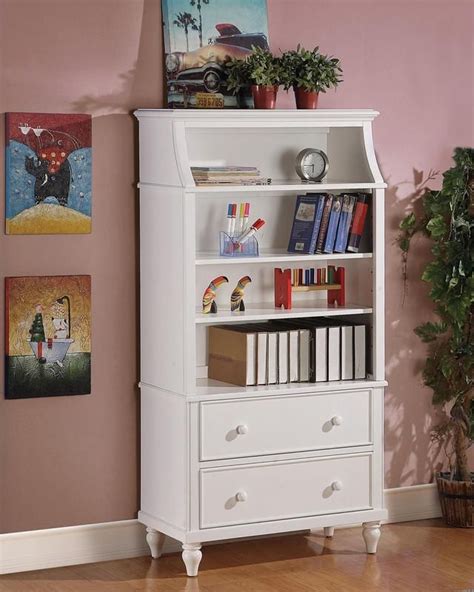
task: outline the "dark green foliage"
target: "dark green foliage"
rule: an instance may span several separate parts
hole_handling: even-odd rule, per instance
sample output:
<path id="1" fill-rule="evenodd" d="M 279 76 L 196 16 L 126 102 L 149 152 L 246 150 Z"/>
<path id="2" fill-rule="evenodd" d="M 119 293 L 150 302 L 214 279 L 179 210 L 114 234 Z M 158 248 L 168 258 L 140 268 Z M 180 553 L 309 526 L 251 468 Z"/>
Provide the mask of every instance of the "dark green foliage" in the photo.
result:
<path id="1" fill-rule="evenodd" d="M 412 212 L 401 221 L 398 242 L 404 256 L 409 252 L 411 239 L 417 231 L 426 233 L 432 240 L 432 258 L 422 274 L 422 279 L 431 285 L 430 293 L 439 321 L 435 323 L 423 323 L 414 330 L 418 336 L 430 346 L 423 374 L 424 383 L 433 390 L 433 404 L 444 405 L 449 414 L 448 419 L 437 430 L 443 439 L 453 437 L 456 478 L 466 480 L 470 478 L 467 460 L 467 450 L 474 440 L 474 285 L 473 272 L 474 232 L 474 148 L 457 148 L 454 153 L 455 166 L 444 173 L 442 191 L 426 191 L 422 197 L 423 215 L 418 218 Z"/>
<path id="2" fill-rule="evenodd" d="M 302 88 L 306 91 L 326 92 L 327 89 L 335 87 L 342 81 L 341 75 L 342 71 L 340 59 L 324 55 L 319 52 L 319 47 L 316 47 L 312 50 L 307 50 L 299 45 L 296 50 L 291 50 L 283 53 L 281 60 L 282 72 L 282 82 L 286 91 L 292 86 Z"/>
<path id="3" fill-rule="evenodd" d="M 260 47 L 252 46 L 252 52 L 243 60 L 232 58 L 226 62 L 224 66 L 227 74 L 227 78 L 226 82 L 228 90 L 233 91 L 235 95 L 244 88 L 254 85 L 273 86 L 281 84 L 281 63 L 280 58 L 273 56 L 271 52 Z"/>
<path id="4" fill-rule="evenodd" d="M 40 313 L 36 313 L 33 322 L 29 331 L 30 335 L 30 340 L 34 342 L 42 342 L 46 341 L 43 323 L 42 314 Z"/>
<path id="5" fill-rule="evenodd" d="M 10 399 L 68 395 L 90 394 L 91 390 L 91 353 L 72 353 L 65 356 L 62 367 L 55 363 L 42 364 L 33 356 L 6 356 L 6 398 Z"/>

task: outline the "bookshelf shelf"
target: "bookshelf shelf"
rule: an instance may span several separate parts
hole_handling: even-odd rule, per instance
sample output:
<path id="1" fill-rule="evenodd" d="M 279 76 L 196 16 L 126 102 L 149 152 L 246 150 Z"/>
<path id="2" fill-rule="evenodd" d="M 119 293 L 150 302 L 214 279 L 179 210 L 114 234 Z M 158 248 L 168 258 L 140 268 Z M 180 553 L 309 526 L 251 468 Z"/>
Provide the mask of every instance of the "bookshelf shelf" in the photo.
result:
<path id="1" fill-rule="evenodd" d="M 291 394 L 297 394 L 324 393 L 329 388 L 336 391 L 355 390 L 367 388 L 382 387 L 388 384 L 384 381 L 377 381 L 369 378 L 364 380 L 352 380 L 312 383 L 307 382 L 243 387 L 206 378 L 201 379 L 197 379 L 196 392 L 196 397 L 203 399 L 207 398 L 214 399 L 218 396 L 224 396 L 227 398 L 237 398 L 259 396 L 271 396 Z"/>
<path id="2" fill-rule="evenodd" d="M 239 258 L 221 257 L 214 252 L 198 252 L 196 256 L 196 266 L 231 264 L 256 264 L 279 263 L 290 265 L 293 263 L 312 262 L 328 262 L 345 261 L 365 259 L 372 259 L 372 253 L 355 253 L 333 254 L 319 254 L 309 255 L 288 253 L 285 249 L 262 249 L 260 257 L 243 257 Z"/>
<path id="3" fill-rule="evenodd" d="M 197 186 L 189 186 L 185 187 L 185 193 L 196 193 L 201 194 L 205 193 L 222 194 L 223 199 L 227 197 L 226 193 L 260 193 L 283 192 L 316 192 L 339 191 L 360 191 L 374 189 L 383 189 L 387 187 L 386 183 L 363 182 L 351 182 L 345 181 L 321 183 L 303 183 L 297 180 L 273 180 L 271 184 L 265 185 L 227 185 Z"/>
<path id="4" fill-rule="evenodd" d="M 180 110 L 140 110 L 135 113 L 139 123 L 141 369 L 140 374 L 141 420 L 141 499 L 138 519 L 147 526 L 147 539 L 155 557 L 165 535 L 181 541 L 189 575 L 197 575 L 201 543 L 291 531 L 369 522 L 365 532 L 369 552 L 374 552 L 379 522 L 388 516 L 383 506 L 383 417 L 385 377 L 384 227 L 385 183 L 377 164 L 371 126 L 378 113 L 372 110 Z M 298 194 L 367 192 L 368 213 L 359 253 L 305 255 L 286 252 Z M 274 308 L 274 268 L 324 268 L 329 264 L 344 268 L 347 306 L 328 306 L 324 292 L 297 294 L 290 310 Z M 226 205 L 230 202 L 249 202 L 251 221 L 261 218 L 266 221 L 258 235 L 260 257 L 219 257 L 218 236 L 227 226 Z M 267 185 L 230 185 L 196 186 L 190 168 L 222 166 L 254 167 L 273 182 Z M 295 157 L 307 147 L 323 150 L 329 159 L 328 178 L 322 183 L 305 183 L 296 178 Z M 300 326 L 332 325 L 333 332 L 316 329 L 287 330 L 284 322 L 261 339 L 268 327 L 252 328 L 252 339 L 238 340 L 227 333 L 239 333 L 239 324 L 279 319 L 301 320 Z M 203 292 L 222 274 L 229 282 L 216 281 L 217 314 L 202 314 Z M 245 312 L 230 312 L 231 295 L 245 279 Z M 299 378 L 338 378 L 342 376 L 367 376 L 366 380 L 340 380 L 324 382 L 283 382 Z M 280 380 L 279 384 L 244 387 L 209 379 L 209 375 L 243 384 Z M 304 319 L 332 317 L 330 322 L 305 324 Z M 224 355 L 226 346 L 239 348 L 238 356 Z M 214 371 L 216 358 L 224 369 L 220 375 Z M 245 377 L 236 376 L 244 366 Z"/>
<path id="5" fill-rule="evenodd" d="M 365 314 L 369 314 L 373 311 L 371 307 L 366 307 L 354 304 L 345 304 L 347 306 L 329 307 L 325 301 L 321 301 L 321 304 L 316 302 L 300 303 L 289 310 L 275 308 L 273 303 L 249 303 L 246 307 L 246 311 L 242 312 L 231 312 L 230 309 L 222 308 L 215 314 L 204 314 L 198 309 L 196 312 L 196 323 L 201 324 L 212 324 L 271 320 L 278 319 L 287 319 L 335 316 L 341 316 Z"/>

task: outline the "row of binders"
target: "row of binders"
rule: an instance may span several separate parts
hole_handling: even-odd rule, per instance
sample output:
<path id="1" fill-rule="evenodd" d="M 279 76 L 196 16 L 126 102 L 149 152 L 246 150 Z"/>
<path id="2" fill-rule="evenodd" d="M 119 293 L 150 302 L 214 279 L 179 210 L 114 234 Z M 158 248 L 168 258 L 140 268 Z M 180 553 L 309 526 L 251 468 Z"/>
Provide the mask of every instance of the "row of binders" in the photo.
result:
<path id="1" fill-rule="evenodd" d="M 319 319 L 281 320 L 272 322 L 209 327 L 208 377 L 212 379 L 243 386 L 279 384 L 298 382 L 317 382 L 364 379 L 367 375 L 367 345 L 365 325 L 324 318 Z"/>
<path id="2" fill-rule="evenodd" d="M 335 195 L 324 193 L 309 193 L 297 197 L 292 229 L 287 251 L 306 254 L 358 252 L 359 250 L 368 211 L 368 195 L 361 193 L 349 193 L 341 195 Z"/>

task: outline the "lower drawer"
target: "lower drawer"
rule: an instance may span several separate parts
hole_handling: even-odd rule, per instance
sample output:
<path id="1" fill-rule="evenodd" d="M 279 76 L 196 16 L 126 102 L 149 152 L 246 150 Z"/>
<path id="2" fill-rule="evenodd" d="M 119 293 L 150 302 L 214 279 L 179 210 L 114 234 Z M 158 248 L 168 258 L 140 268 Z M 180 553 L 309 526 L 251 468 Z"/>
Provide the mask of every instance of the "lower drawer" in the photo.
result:
<path id="1" fill-rule="evenodd" d="M 370 481 L 371 469 L 371 453 L 354 455 L 324 458 L 309 458 L 297 460 L 208 469 L 201 470 L 201 505 L 200 522 L 201 528 L 207 528 L 256 522 L 276 520 L 367 509 L 371 507 Z"/>

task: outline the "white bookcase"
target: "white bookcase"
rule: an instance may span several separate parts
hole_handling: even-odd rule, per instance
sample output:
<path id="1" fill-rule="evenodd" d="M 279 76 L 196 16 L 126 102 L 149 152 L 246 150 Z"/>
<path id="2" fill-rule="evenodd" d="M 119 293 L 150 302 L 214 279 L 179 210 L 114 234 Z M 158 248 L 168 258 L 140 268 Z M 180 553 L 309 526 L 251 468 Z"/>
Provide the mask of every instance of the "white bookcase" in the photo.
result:
<path id="1" fill-rule="evenodd" d="M 383 500 L 384 297 L 384 183 L 377 164 L 372 139 L 372 122 L 378 113 L 371 110 L 260 111 L 138 110 L 140 143 L 141 355 L 141 508 L 138 519 L 146 525 L 152 556 L 159 557 L 165 535 L 183 542 L 183 559 L 189 576 L 197 575 L 203 542 L 324 527 L 326 535 L 331 537 L 335 526 L 361 522 L 368 553 L 375 553 L 380 533 L 380 521 L 386 517 Z M 207 379 L 207 328 L 214 323 L 231 323 L 331 315 L 363 321 L 370 328 L 369 376 L 366 380 L 242 387 Z M 371 246 L 357 254 L 319 255 L 294 255 L 286 252 L 297 193 L 371 191 Z M 320 266 L 335 263 L 346 267 L 346 307 L 327 307 L 324 291 L 296 294 L 291 311 L 273 308 L 273 268 Z M 218 233 L 225 228 L 227 202 L 250 201 L 252 218 L 263 217 L 267 223 L 259 233 L 260 258 L 231 259 L 218 256 Z M 260 186 L 196 187 L 190 169 L 191 165 L 256 165 L 273 183 Z M 295 155 L 306 146 L 325 150 L 331 163 L 324 183 L 309 184 L 298 181 L 294 168 Z M 224 274 L 230 281 L 217 292 L 218 314 L 201 314 L 202 295 L 210 280 Z M 230 294 L 239 277 L 249 274 L 253 280 L 246 290 L 246 312 L 230 313 Z"/>

